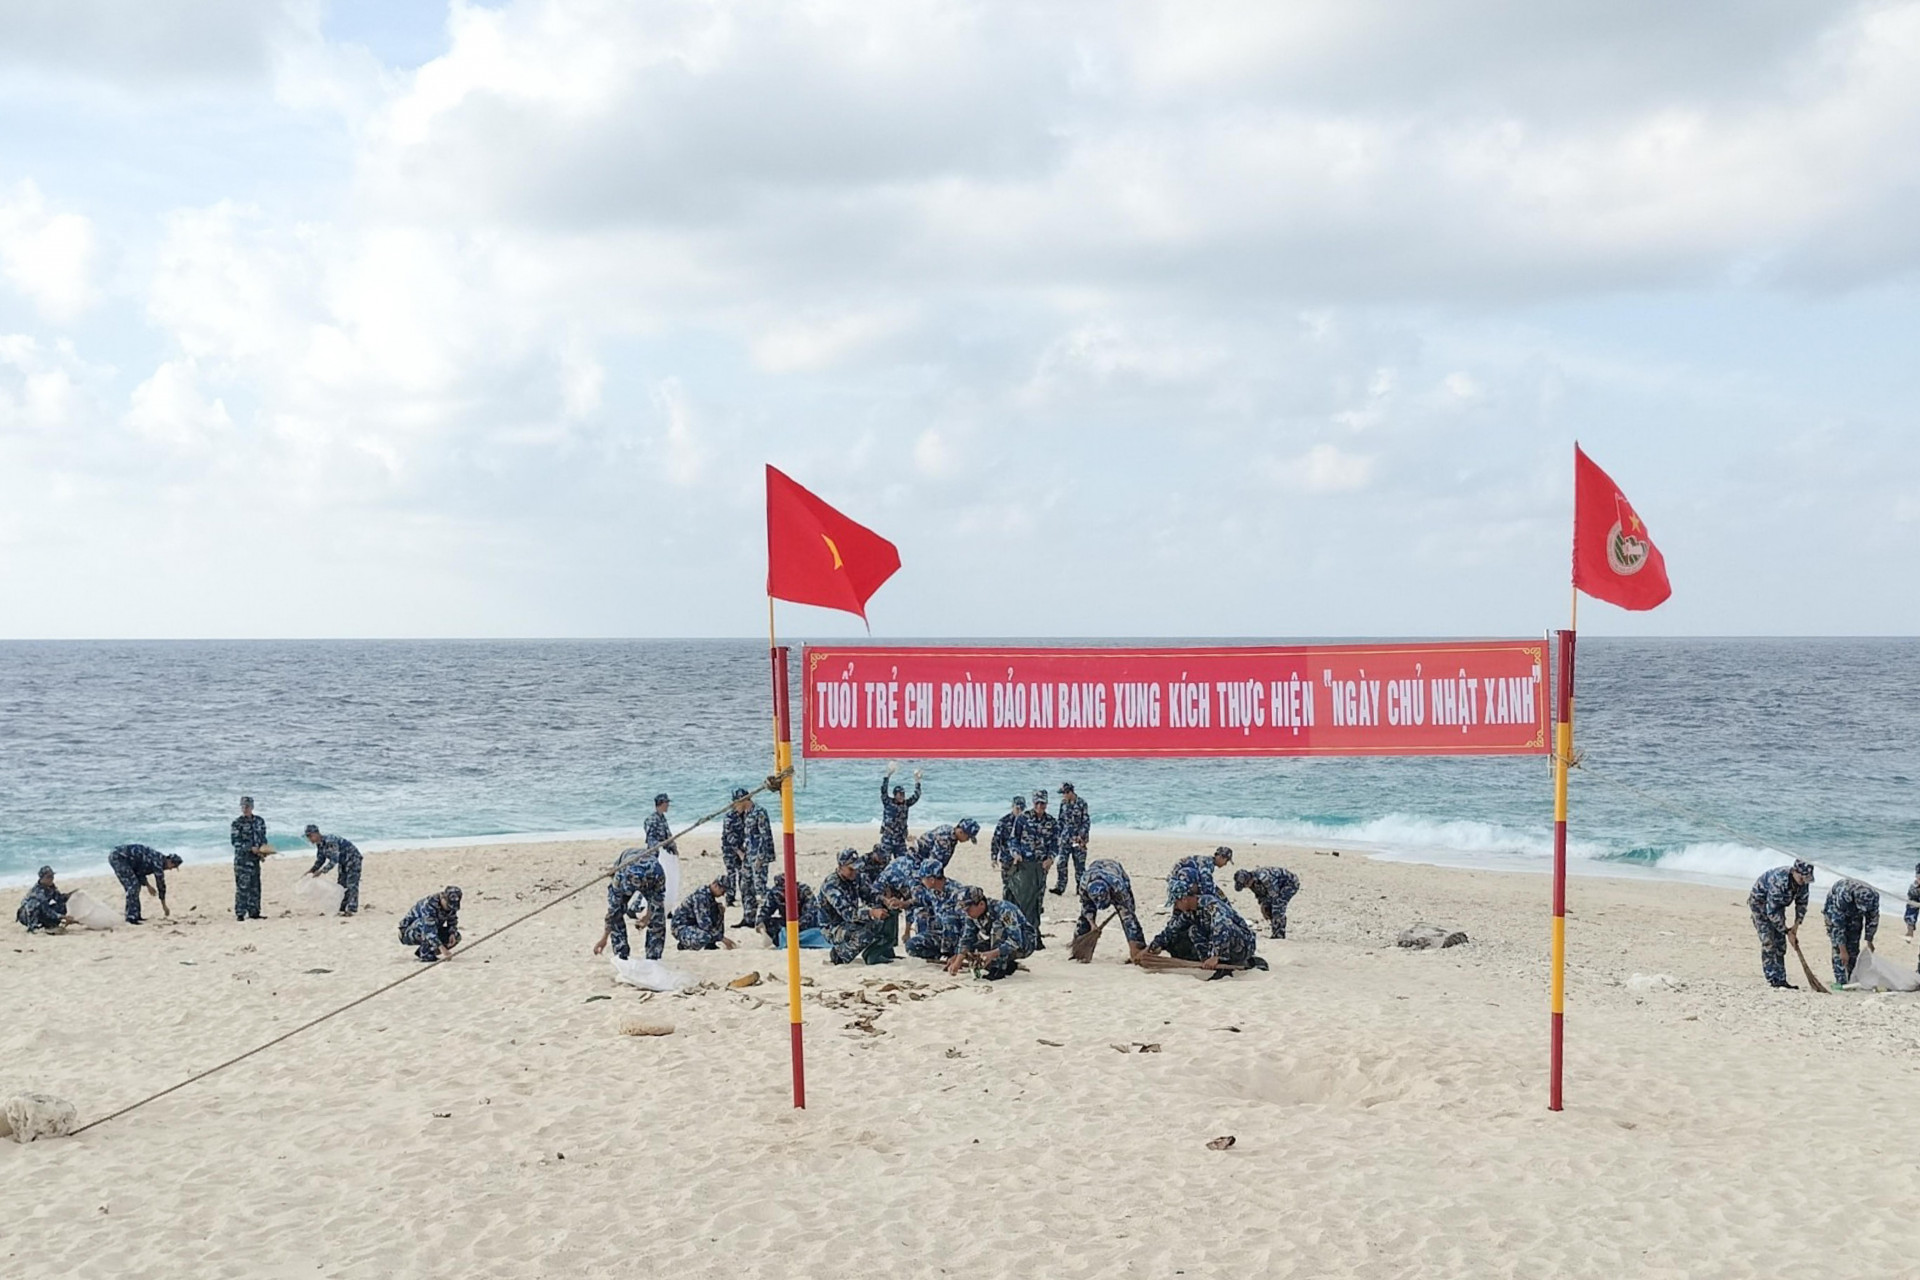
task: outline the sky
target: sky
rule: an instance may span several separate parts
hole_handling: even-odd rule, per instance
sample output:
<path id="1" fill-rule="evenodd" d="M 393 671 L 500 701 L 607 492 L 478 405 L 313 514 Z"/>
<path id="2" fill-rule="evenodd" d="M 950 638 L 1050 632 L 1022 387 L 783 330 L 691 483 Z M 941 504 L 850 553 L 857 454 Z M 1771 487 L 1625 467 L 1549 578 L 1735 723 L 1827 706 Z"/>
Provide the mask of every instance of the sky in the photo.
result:
<path id="1" fill-rule="evenodd" d="M 1581 630 L 1617 634 L 1920 634 L 1920 3 L 1219 0 L 697 2 L 318 0 L 0 0 L 0 638 L 764 635 L 763 465 L 770 461 L 899 545 L 904 567 L 870 604 L 874 636 L 1530 636 L 1566 623 L 1574 441 L 1614 475 L 1667 558 L 1674 598 L 1646 615 L 1584 602 Z M 821 637 L 863 634 L 855 618 L 783 606 L 782 630 Z"/>

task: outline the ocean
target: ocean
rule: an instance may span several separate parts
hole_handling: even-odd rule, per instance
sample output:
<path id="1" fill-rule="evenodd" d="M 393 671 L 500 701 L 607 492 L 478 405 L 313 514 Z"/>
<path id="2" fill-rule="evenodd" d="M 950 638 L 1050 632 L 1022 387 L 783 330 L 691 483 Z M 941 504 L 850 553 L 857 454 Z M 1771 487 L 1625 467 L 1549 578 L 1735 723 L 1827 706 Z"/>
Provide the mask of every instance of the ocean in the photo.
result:
<path id="1" fill-rule="evenodd" d="M 771 759 L 767 650 L 753 641 L 0 642 L 0 883 L 22 883 L 45 861 L 69 876 L 101 870 L 112 845 L 139 841 L 199 862 L 230 857 L 225 835 L 241 792 L 253 794 L 279 848 L 296 850 L 309 820 L 374 852 L 429 841 L 572 835 L 637 836 L 657 790 L 672 793 L 680 821 L 720 807 L 732 786 L 764 777 Z M 1571 847 L 1579 871 L 1744 883 L 1791 852 L 1902 891 L 1920 857 L 1920 639 L 1581 639 L 1575 728 L 1586 767 L 1573 777 Z M 1074 781 L 1101 828 L 1170 831 L 1237 844 L 1276 839 L 1435 863 L 1542 871 L 1551 855 L 1552 784 L 1546 759 L 1466 759 L 928 762 L 914 828 L 973 815 L 989 830 L 1014 793 Z M 880 762 L 807 762 L 797 800 L 801 822 L 876 824 Z"/>

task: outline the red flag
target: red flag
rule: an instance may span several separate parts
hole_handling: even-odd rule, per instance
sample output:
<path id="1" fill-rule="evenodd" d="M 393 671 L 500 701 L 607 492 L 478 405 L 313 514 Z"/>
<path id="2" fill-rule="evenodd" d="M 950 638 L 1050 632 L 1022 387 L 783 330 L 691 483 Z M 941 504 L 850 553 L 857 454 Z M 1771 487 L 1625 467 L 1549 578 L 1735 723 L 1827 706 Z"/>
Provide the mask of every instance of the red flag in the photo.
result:
<path id="1" fill-rule="evenodd" d="M 1609 476 L 1592 462 L 1576 444 L 1575 453 L 1576 485 L 1573 554 L 1573 586 L 1589 595 L 1629 610 L 1648 611 L 1665 601 L 1672 594 L 1663 558 L 1634 509 Z"/>
<path id="2" fill-rule="evenodd" d="M 768 594 L 775 598 L 854 613 L 865 620 L 865 603 L 901 565 L 895 545 L 852 520 L 772 466 L 767 465 Z"/>

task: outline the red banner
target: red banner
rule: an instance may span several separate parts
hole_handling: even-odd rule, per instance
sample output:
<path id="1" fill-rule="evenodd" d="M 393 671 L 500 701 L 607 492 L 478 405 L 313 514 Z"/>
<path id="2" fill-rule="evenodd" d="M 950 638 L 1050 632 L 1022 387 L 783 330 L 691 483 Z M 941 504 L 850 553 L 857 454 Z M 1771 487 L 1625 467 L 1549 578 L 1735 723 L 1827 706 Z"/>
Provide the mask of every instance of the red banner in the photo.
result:
<path id="1" fill-rule="evenodd" d="M 1190 648 L 805 648 L 805 753 L 816 758 L 888 758 L 1398 755 L 1516 755 L 1547 751 L 1546 657 L 1543 640 L 1370 645 Z"/>

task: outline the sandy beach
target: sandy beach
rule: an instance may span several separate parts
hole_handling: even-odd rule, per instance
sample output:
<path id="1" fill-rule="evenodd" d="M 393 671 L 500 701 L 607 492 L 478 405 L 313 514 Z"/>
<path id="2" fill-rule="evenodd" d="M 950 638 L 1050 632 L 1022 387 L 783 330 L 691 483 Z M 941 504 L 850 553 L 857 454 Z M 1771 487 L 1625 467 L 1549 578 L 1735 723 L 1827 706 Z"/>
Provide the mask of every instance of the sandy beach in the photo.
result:
<path id="1" fill-rule="evenodd" d="M 1571 887 L 1567 1111 L 1545 1111 L 1547 883 L 1544 877 L 1454 870 L 1242 843 L 1235 866 L 1283 862 L 1302 876 L 1289 940 L 1260 942 L 1273 970 L 1211 984 L 1127 967 L 1116 928 L 1091 967 L 1066 960 L 1074 898 L 1047 898 L 1050 947 L 1008 982 L 954 980 L 919 962 L 837 968 L 806 952 L 810 1109 L 790 1109 L 782 957 L 752 936 L 735 952 L 666 955 L 706 984 L 760 971 L 762 986 L 643 997 L 590 954 L 605 896 L 595 888 L 398 989 L 207 1080 L 74 1139 L 0 1145 L 0 1266 L 9 1276 L 1153 1276 L 1785 1276 L 1834 1264 L 1865 1275 L 1911 1274 L 1920 1244 L 1920 1121 L 1913 1104 L 1920 1007 L 1907 997 L 1772 992 L 1763 984 L 1740 890 L 1586 878 Z M 0 1021 L 0 1093 L 36 1090 L 71 1100 L 88 1120 L 265 1040 L 416 967 L 394 935 L 399 914 L 442 882 L 462 884 L 469 939 L 592 875 L 616 846 L 575 843 L 422 850 L 370 856 L 357 920 L 283 914 L 306 858 L 294 852 L 267 865 L 267 920 L 236 924 L 225 866 L 193 866 L 171 875 L 174 918 L 108 933 L 32 936 L 9 925 Z M 1153 930 L 1167 868 L 1209 842 L 1095 834 L 1095 852 L 1127 863 Z M 1443 952 L 1398 951 L 1393 937 L 1416 919 L 1466 930 L 1472 942 Z M 818 884 L 836 834 L 803 832 L 802 876 Z M 990 882 L 983 843 L 956 856 L 959 879 Z M 1882 918 L 1882 950 L 1912 965 L 1897 912 Z M 619 1035 L 623 1016 L 672 1022 L 664 1038 Z M 711 839 L 683 841 L 690 868 L 718 867 Z M 1805 932 L 1810 961 L 1827 959 L 1816 914 Z M 1671 975 L 1680 989 L 1647 989 L 1634 975 Z M 69 883 L 118 902 L 112 882 Z"/>

